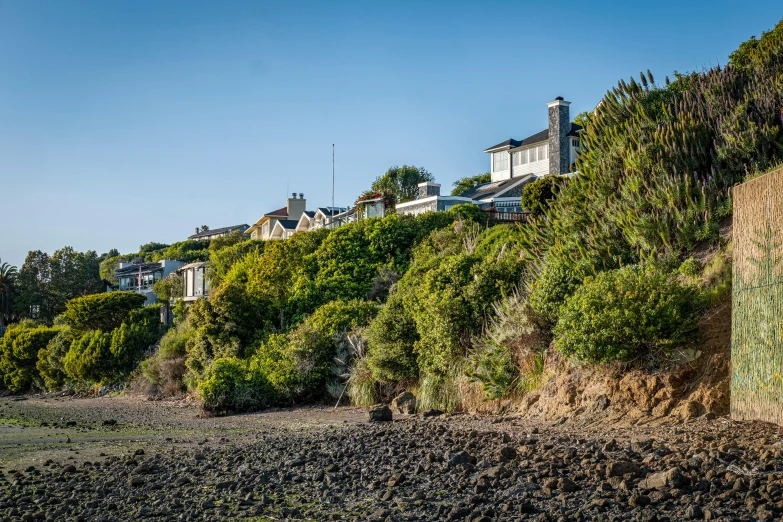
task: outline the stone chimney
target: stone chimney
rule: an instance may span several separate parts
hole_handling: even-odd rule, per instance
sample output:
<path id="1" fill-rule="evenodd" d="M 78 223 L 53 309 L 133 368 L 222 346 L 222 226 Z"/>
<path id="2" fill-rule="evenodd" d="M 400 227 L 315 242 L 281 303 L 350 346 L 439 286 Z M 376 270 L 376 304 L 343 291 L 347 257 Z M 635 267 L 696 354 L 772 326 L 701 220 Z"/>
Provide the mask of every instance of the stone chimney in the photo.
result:
<path id="1" fill-rule="evenodd" d="M 567 135 L 570 131 L 571 126 L 569 108 L 571 102 L 564 101 L 563 97 L 558 96 L 554 101 L 548 103 L 549 146 L 549 174 L 565 174 L 569 173 L 570 161 L 570 150 Z"/>
<path id="2" fill-rule="evenodd" d="M 288 199 L 287 203 L 288 217 L 289 220 L 299 220 L 301 216 L 306 209 L 306 201 L 303 196 L 303 194 L 300 194 L 298 199 L 296 193 L 292 193 L 292 196 Z"/>
<path id="3" fill-rule="evenodd" d="M 195 232 L 197 235 L 200 231 L 199 227 L 195 227 Z"/>
<path id="4" fill-rule="evenodd" d="M 437 183 L 429 182 L 424 182 L 419 184 L 418 185 L 418 194 L 417 199 L 420 199 L 433 196 L 440 196 L 440 189 L 441 185 Z"/>

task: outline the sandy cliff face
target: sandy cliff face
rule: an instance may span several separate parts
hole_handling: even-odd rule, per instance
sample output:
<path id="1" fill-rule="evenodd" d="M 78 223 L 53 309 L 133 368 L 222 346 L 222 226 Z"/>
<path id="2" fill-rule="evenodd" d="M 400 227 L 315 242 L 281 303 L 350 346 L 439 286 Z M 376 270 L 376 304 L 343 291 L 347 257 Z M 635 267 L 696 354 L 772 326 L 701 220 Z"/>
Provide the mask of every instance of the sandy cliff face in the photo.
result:
<path id="1" fill-rule="evenodd" d="M 541 417 L 554 420 L 577 420 L 588 424 L 605 423 L 624 425 L 675 422 L 698 417 L 707 414 L 719 416 L 729 414 L 729 382 L 731 326 L 731 306 L 727 302 L 700 321 L 700 341 L 682 355 L 690 362 L 673 363 L 668 368 L 653 373 L 637 370 L 626 372 L 615 366 L 593 367 L 573 366 L 554 350 L 549 353 L 544 367 L 550 378 L 541 388 L 526 395 L 519 405 L 519 413 L 526 417 Z"/>

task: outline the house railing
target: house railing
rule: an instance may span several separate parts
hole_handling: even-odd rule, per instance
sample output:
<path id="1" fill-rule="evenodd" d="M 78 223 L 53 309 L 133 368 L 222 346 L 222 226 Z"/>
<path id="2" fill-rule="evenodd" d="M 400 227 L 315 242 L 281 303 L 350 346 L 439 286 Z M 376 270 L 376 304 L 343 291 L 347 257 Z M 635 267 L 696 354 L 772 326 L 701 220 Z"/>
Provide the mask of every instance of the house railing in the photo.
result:
<path id="1" fill-rule="evenodd" d="M 493 220 L 499 223 L 525 223 L 529 222 L 531 214 L 530 212 L 506 212 L 495 209 L 482 209 L 482 211 L 486 213 L 489 219 Z"/>

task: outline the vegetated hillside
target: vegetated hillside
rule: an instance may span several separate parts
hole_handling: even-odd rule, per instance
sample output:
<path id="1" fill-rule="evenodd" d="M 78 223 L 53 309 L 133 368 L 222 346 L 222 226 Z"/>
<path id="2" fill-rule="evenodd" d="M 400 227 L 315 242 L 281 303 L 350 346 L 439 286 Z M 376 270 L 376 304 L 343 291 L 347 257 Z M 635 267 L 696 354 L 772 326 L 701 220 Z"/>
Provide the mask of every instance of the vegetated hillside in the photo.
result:
<path id="1" fill-rule="evenodd" d="M 774 165 L 781 153 L 779 108 L 783 102 L 783 25 L 772 31 L 742 44 L 725 67 L 674 76 L 660 85 L 648 71 L 610 90 L 592 113 L 580 115 L 583 148 L 576 165 L 580 175 L 527 193 L 555 196 L 536 205 L 537 214 L 530 224 L 490 226 L 476 207 L 459 206 L 446 213 L 368 219 L 336 229 L 299 234 L 287 241 L 242 242 L 192 249 L 188 243 L 176 247 L 212 261 L 212 296 L 195 303 L 160 340 L 160 348 L 142 363 L 137 383 L 152 394 L 196 392 L 210 411 L 229 412 L 343 397 L 360 406 L 387 399 L 405 388 L 416 392 L 420 408 L 492 410 L 519 407 L 530 414 L 565 415 L 608 403 L 653 414 L 724 412 L 721 388 L 725 382 L 716 362 L 724 342 L 710 332 L 709 319 L 725 312 L 730 292 L 730 244 L 725 233 L 731 217 L 731 186 Z M 64 365 L 64 381 L 112 382 L 127 373 L 130 363 L 112 364 L 110 355 L 116 334 L 97 330 L 89 339 L 47 350 L 49 365 L 57 368 L 57 355 L 75 350 L 104 353 L 107 371 L 78 374 Z M 607 392 L 590 391 L 584 382 L 601 378 Z M 162 245 L 152 257 L 184 257 Z M 680 361 L 702 354 L 685 368 Z M 26 382 L 42 382 L 33 374 Z"/>

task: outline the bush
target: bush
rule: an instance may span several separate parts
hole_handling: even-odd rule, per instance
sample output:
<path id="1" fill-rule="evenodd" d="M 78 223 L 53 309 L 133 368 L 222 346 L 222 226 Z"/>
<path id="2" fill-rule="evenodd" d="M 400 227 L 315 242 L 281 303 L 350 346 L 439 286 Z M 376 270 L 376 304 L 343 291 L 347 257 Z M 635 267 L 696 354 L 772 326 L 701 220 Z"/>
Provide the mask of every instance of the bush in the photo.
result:
<path id="1" fill-rule="evenodd" d="M 552 175 L 548 175 L 543 177 L 525 185 L 521 198 L 521 204 L 522 208 L 535 214 L 542 214 L 549 207 L 551 200 L 553 200 L 567 179 L 565 176 Z"/>
<path id="2" fill-rule="evenodd" d="M 589 273 L 586 265 L 582 263 L 567 263 L 554 256 L 549 256 L 545 259 L 543 268 L 534 281 L 530 285 L 530 305 L 533 310 L 552 324 L 556 323 L 559 316 L 561 307 L 568 297 L 572 295 L 581 284 L 585 276 Z"/>
<path id="3" fill-rule="evenodd" d="M 13 392 L 20 392 L 28 389 L 39 378 L 36 369 L 36 364 L 40 350 L 45 349 L 48 343 L 60 332 L 59 328 L 36 327 L 28 323 L 9 325 L 4 336 L 0 338 L 0 373 L 7 388 Z"/>
<path id="4" fill-rule="evenodd" d="M 73 341 L 63 360 L 63 367 L 67 376 L 74 380 L 89 383 L 100 383 L 106 380 L 110 380 L 113 373 L 112 357 L 111 352 L 112 334 L 96 330 L 84 334 Z"/>
<path id="5" fill-rule="evenodd" d="M 485 224 L 487 220 L 487 216 L 477 205 L 468 203 L 469 204 L 459 204 L 455 205 L 448 210 L 447 213 L 455 218 L 460 217 L 466 220 L 470 220 L 480 224 Z"/>
<path id="6" fill-rule="evenodd" d="M 73 334 L 67 327 L 63 327 L 56 336 L 51 339 L 45 348 L 39 350 L 36 368 L 43 380 L 44 385 L 47 390 L 54 391 L 61 389 L 68 379 L 63 366 L 63 360 L 68 351 L 73 340 Z"/>
<path id="7" fill-rule="evenodd" d="M 120 326 L 128 317 L 131 311 L 142 307 L 146 299 L 144 295 L 133 292 L 107 292 L 109 293 L 94 294 L 69 300 L 66 304 L 66 308 L 61 319 L 76 332 L 85 332 L 95 330 L 108 332 Z"/>
<path id="8" fill-rule="evenodd" d="M 594 277 L 587 277 L 584 283 L 566 302 L 561 311 L 560 319 L 554 329 L 555 345 L 564 355 L 595 363 L 630 360 L 640 356 L 652 355 L 656 356 L 667 355 L 672 348 L 693 339 L 697 325 L 695 305 L 697 295 L 693 287 L 683 285 L 673 275 L 651 265 L 626 267 L 601 273 Z"/>
<path id="9" fill-rule="evenodd" d="M 204 379 L 198 386 L 205 410 L 219 414 L 232 412 L 249 411 L 267 407 L 274 402 L 274 393 L 265 375 L 257 371 L 251 371 L 247 361 L 236 358 L 221 358 L 214 361 L 208 370 Z"/>
<path id="10" fill-rule="evenodd" d="M 365 331 L 369 345 L 369 352 L 367 363 L 374 379 L 381 382 L 402 380 L 418 376 L 418 368 L 414 346 L 418 339 L 416 324 L 408 310 L 405 309 L 402 296 L 398 291 L 391 295 L 386 304 Z"/>

